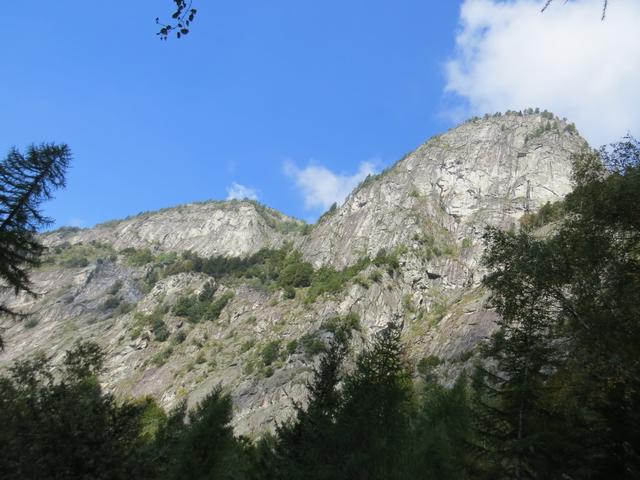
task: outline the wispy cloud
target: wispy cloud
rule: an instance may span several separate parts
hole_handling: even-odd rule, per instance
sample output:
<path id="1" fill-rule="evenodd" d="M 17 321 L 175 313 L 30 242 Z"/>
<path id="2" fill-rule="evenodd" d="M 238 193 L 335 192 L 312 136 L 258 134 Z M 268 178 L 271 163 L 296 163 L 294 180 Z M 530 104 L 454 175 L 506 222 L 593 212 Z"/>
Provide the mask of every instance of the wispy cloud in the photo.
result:
<path id="1" fill-rule="evenodd" d="M 258 200 L 258 194 L 256 190 L 238 183 L 234 181 L 227 189 L 227 200 L 240 200 L 245 199 L 254 200 Z"/>
<path id="2" fill-rule="evenodd" d="M 79 227 L 81 228 L 85 226 L 85 222 L 81 219 L 76 217 L 73 217 L 68 220 L 67 225 L 67 226 L 74 227 Z"/>
<path id="3" fill-rule="evenodd" d="M 334 203 L 341 204 L 355 187 L 368 175 L 376 172 L 374 162 L 369 161 L 360 163 L 358 171 L 354 174 L 336 173 L 324 166 L 312 163 L 303 168 L 298 167 L 295 163 L 288 161 L 283 165 L 286 175 L 293 179 L 296 187 L 304 198 L 305 209 L 327 209 Z"/>
<path id="4" fill-rule="evenodd" d="M 468 115 L 532 107 L 546 108 L 577 123 L 579 129 L 594 146 L 616 140 L 629 131 L 636 134 L 640 131 L 640 52 L 640 3 L 636 0 L 620 0 L 610 3 L 606 20 L 601 22 L 602 0 L 580 0 L 554 3 L 544 14 L 540 14 L 541 0 L 464 0 L 461 9 L 455 54 L 446 66 L 446 90 L 462 99 Z M 461 112 L 452 110 L 454 117 Z"/>

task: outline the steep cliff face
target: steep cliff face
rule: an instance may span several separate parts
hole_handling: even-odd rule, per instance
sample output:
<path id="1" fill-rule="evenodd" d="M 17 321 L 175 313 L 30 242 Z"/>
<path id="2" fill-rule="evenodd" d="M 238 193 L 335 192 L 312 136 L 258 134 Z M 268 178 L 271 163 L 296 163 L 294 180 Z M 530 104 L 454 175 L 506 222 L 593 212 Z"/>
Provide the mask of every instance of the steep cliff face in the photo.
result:
<path id="1" fill-rule="evenodd" d="M 430 231 L 435 227 L 447 230 L 458 243 L 466 238 L 477 240 L 486 225 L 509 228 L 528 209 L 534 211 L 545 203 L 559 200 L 571 190 L 570 157 L 584 146 L 584 140 L 573 133 L 564 121 L 540 115 L 505 115 L 466 123 L 427 142 L 381 175 L 369 179 L 353 192 L 343 207 L 316 227 L 303 245 L 303 252 L 317 264 L 331 263 L 338 265 L 350 264 L 363 254 L 374 254 L 380 249 L 410 243 L 413 237 Z"/>
<path id="2" fill-rule="evenodd" d="M 220 255 L 233 256 L 245 256 L 256 252 L 262 248 L 280 245 L 287 238 L 296 239 L 295 233 L 303 232 L 305 224 L 274 210 L 250 201 L 230 201 L 226 202 L 206 202 L 183 205 L 154 212 L 143 213 L 126 220 L 116 220 L 99 225 L 91 229 L 64 229 L 44 235 L 44 243 L 49 246 L 55 246 L 66 242 L 72 244 L 87 243 L 95 241 L 111 245 L 117 250 L 128 248 L 148 248 L 154 251 L 191 251 L 204 256 Z"/>
<path id="3" fill-rule="evenodd" d="M 305 399 L 304 381 L 339 321 L 353 329 L 353 352 L 360 350 L 377 330 L 390 321 L 401 323 L 410 357 L 414 362 L 433 354 L 445 361 L 441 369 L 453 375 L 465 365 L 475 346 L 494 328 L 495 315 L 483 307 L 487 295 L 481 286 L 481 236 L 486 226 L 517 227 L 519 217 L 527 210 L 534 211 L 545 202 L 558 200 L 571 190 L 570 157 L 587 145 L 564 121 L 545 115 L 510 115 L 474 120 L 434 138 L 383 173 L 362 183 L 341 207 L 312 227 L 251 202 L 214 202 L 181 206 L 83 230 L 61 230 L 42 237 L 51 248 L 50 261 L 32 275 L 39 297 L 5 298 L 12 307 L 32 314 L 27 322 L 4 321 L 7 349 L 0 354 L 0 366 L 41 349 L 58 360 L 77 338 L 93 339 L 104 346 L 108 356 L 104 387 L 122 396 L 154 395 L 168 408 L 185 398 L 193 404 L 219 382 L 232 392 L 235 403 L 235 428 L 241 434 L 255 434 L 286 418 L 292 410 L 292 400 Z M 294 294 L 255 279 L 228 276 L 214 279 L 201 272 L 166 267 L 176 261 L 175 252 L 191 251 L 203 255 L 247 256 L 264 247 L 276 248 L 286 241 L 316 266 L 359 266 L 343 279 L 340 289 L 312 295 L 311 288 L 296 288 Z M 175 307 L 186 297 L 197 303 L 204 295 L 216 314 L 205 320 L 191 321 Z"/>

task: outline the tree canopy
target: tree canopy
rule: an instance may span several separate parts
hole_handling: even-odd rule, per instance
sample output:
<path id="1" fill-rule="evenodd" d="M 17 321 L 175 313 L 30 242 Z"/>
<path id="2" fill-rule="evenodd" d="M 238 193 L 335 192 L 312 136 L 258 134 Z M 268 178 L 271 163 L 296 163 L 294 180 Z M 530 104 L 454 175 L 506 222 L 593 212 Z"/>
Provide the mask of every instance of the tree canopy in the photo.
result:
<path id="1" fill-rule="evenodd" d="M 39 264 L 40 257 L 44 249 L 36 237 L 37 231 L 51 223 L 51 219 L 44 216 L 40 210 L 41 203 L 52 197 L 53 190 L 65 187 L 65 174 L 71 158 L 71 154 L 68 145 L 43 144 L 29 146 L 25 155 L 13 147 L 0 163 L 0 278 L 2 282 L 1 289 L 12 289 L 16 294 L 21 291 L 32 293 L 29 278 L 29 270 Z M 0 313 L 13 314 L 5 305 L 0 305 Z"/>

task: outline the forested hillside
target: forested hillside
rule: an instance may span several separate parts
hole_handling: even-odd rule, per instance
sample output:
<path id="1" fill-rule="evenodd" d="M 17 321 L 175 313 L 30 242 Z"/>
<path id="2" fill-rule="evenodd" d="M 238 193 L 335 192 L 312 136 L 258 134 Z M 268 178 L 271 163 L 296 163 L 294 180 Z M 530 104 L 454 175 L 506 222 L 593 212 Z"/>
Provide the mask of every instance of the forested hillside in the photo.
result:
<path id="1" fill-rule="evenodd" d="M 443 385 L 435 356 L 419 363 L 417 379 L 402 340 L 402 324 L 390 323 L 375 335 L 370 345 L 349 362 L 355 319 L 332 324 L 332 333 L 307 385 L 308 397 L 303 403 L 293 402 L 295 414 L 277 425 L 274 432 L 252 440 L 232 433 L 232 397 L 217 387 L 188 412 L 183 402 L 166 414 L 152 398 L 121 401 L 102 391 L 98 381 L 104 358 L 96 343 L 78 343 L 67 352 L 58 374 L 52 375 L 44 355 L 16 363 L 0 384 L 2 478 L 125 478 L 354 479 L 639 478 L 639 428 L 640 328 L 638 321 L 640 259 L 638 253 L 640 234 L 636 208 L 640 186 L 640 144 L 629 137 L 609 150 L 586 151 L 574 158 L 576 189 L 563 200 L 524 217 L 520 230 L 489 229 L 484 237 L 487 248 L 482 260 L 488 273 L 483 282 L 499 318 L 495 333 L 481 344 L 477 361 L 450 385 Z M 254 268 L 254 260 L 242 266 L 225 266 L 225 270 Z"/>

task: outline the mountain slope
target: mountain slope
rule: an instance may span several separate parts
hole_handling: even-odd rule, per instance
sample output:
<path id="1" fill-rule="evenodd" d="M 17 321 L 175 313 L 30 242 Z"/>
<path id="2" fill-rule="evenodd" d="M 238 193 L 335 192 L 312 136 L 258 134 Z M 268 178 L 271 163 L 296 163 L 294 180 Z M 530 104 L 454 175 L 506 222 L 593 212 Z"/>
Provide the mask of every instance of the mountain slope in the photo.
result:
<path id="1" fill-rule="evenodd" d="M 570 157 L 584 146 L 585 141 L 573 132 L 566 122 L 541 115 L 506 115 L 468 122 L 442 135 L 433 138 L 382 174 L 366 180 L 334 215 L 317 225 L 303 246 L 303 252 L 317 264 L 329 263 L 341 265 L 352 263 L 362 253 L 373 254 L 381 248 L 410 243 L 414 235 L 421 235 L 435 226 L 447 230 L 459 243 L 465 238 L 477 240 L 484 226 L 489 225 L 507 228 L 515 224 L 525 210 L 535 210 L 548 201 L 558 201 L 571 190 L 570 171 Z"/>
<path id="2" fill-rule="evenodd" d="M 10 306 L 33 314 L 26 323 L 5 322 L 7 348 L 0 356 L 1 366 L 41 349 L 58 360 L 77 338 L 92 338 L 104 346 L 108 355 L 104 386 L 120 395 L 154 395 L 168 408 L 184 398 L 193 404 L 219 382 L 232 391 L 236 412 L 234 423 L 238 433 L 254 434 L 284 419 L 292 412 L 292 401 L 305 398 L 304 383 L 319 353 L 339 327 L 353 329 L 353 350 L 358 351 L 386 322 L 401 322 L 412 362 L 435 354 L 445 362 L 439 368 L 453 376 L 465 365 L 474 348 L 493 328 L 495 316 L 483 308 L 486 294 L 480 285 L 481 236 L 487 225 L 515 228 L 522 213 L 563 197 L 571 188 L 571 156 L 587 145 L 564 121 L 547 114 L 509 114 L 470 121 L 429 141 L 382 174 L 369 178 L 348 197 L 346 203 L 311 227 L 253 202 L 214 202 L 186 205 L 82 230 L 64 229 L 43 236 L 52 253 L 46 264 L 32 275 L 40 297 L 6 299 Z M 200 257 L 180 256 L 179 252 L 247 258 L 253 264 L 240 275 L 237 266 L 213 277 L 197 266 Z M 268 275 L 282 258 L 293 263 L 291 275 L 304 271 L 304 258 L 316 267 L 311 284 L 302 282 L 285 288 Z M 248 257 L 264 248 L 272 249 L 256 257 Z"/>
<path id="3" fill-rule="evenodd" d="M 234 200 L 225 202 L 217 201 L 194 203 L 165 209 L 155 212 L 146 212 L 124 220 L 107 222 L 90 229 L 63 229 L 44 235 L 44 243 L 49 246 L 55 246 L 64 243 L 76 244 L 97 241 L 111 245 L 118 250 L 126 248 L 148 248 L 158 252 L 177 251 L 192 251 L 204 256 L 218 255 L 235 256 L 243 256 L 254 253 L 265 247 L 273 247 L 281 244 L 283 240 L 305 231 L 304 223 L 255 202 Z"/>

